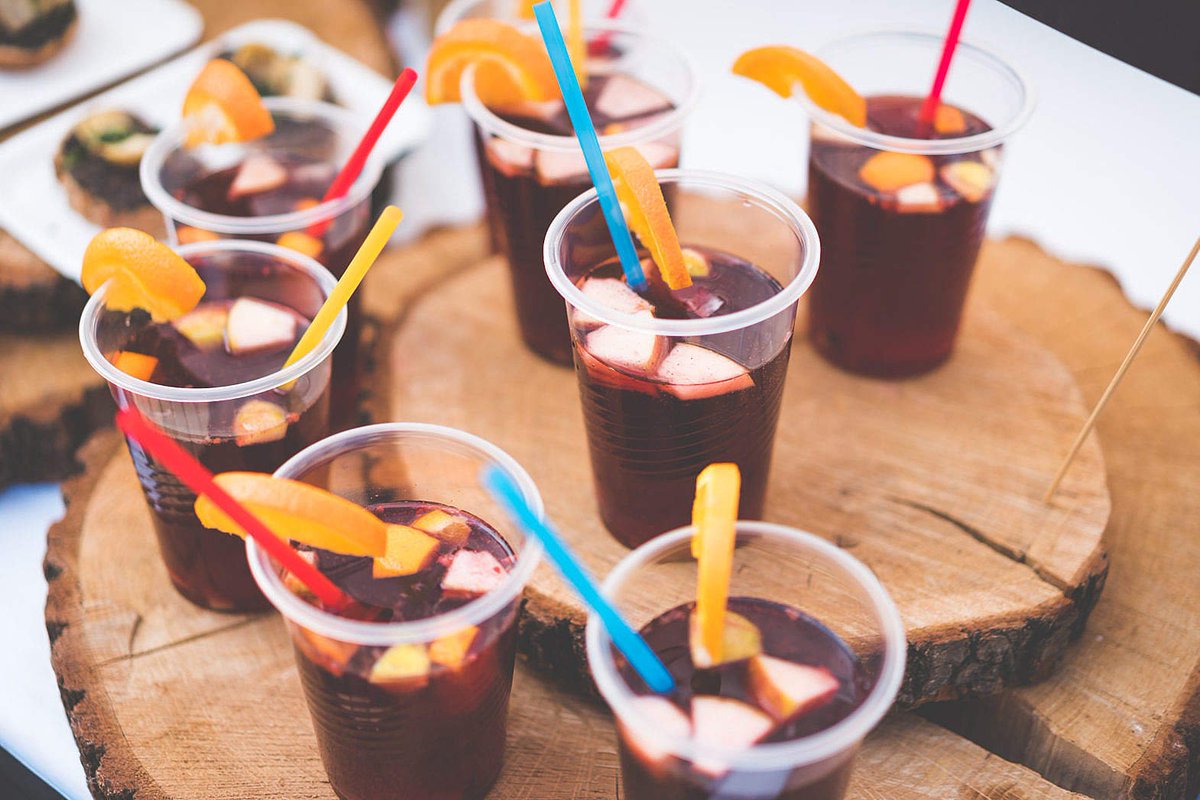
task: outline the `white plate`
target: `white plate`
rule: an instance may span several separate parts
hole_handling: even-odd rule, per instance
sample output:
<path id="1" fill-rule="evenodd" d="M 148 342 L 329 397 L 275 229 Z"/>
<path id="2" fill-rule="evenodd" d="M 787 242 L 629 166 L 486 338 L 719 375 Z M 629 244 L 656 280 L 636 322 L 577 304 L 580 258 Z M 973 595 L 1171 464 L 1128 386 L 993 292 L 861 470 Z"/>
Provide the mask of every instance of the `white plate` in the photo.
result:
<path id="1" fill-rule="evenodd" d="M 0 130 L 100 88 L 158 62 L 196 42 L 203 28 L 202 18 L 196 10 L 181 0 L 76 0 L 78 20 L 74 37 L 62 50 L 44 63 L 26 70 L 0 70 Z"/>
<path id="2" fill-rule="evenodd" d="M 246 42 L 262 42 L 284 52 L 299 54 L 326 74 L 338 103 L 362 115 L 364 129 L 390 92 L 391 82 L 355 59 L 324 43 L 302 25 L 280 20 L 261 20 L 243 25 L 149 72 L 64 111 L 0 144 L 0 171 L 6 191 L 0 192 L 0 226 L 60 273 L 77 280 L 85 246 L 100 228 L 73 211 L 54 172 L 53 158 L 63 138 L 80 118 L 100 108 L 115 107 L 134 112 L 151 124 L 162 128 L 176 120 L 186 89 L 203 64 L 217 53 Z M 381 155 L 390 162 L 428 137 L 432 117 L 422 98 L 414 91 L 403 104 L 377 147 Z"/>

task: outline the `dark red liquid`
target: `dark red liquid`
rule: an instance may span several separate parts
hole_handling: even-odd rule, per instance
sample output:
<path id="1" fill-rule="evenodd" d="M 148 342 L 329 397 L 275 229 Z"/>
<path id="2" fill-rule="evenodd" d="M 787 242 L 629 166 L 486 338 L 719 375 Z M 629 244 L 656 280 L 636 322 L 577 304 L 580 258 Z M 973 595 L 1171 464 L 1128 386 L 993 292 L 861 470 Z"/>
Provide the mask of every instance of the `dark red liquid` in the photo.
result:
<path id="1" fill-rule="evenodd" d="M 713 385 L 710 396 L 680 397 L 679 390 L 659 376 L 613 366 L 588 348 L 589 331 L 576 340 L 576 365 L 599 509 L 606 526 L 620 542 L 631 548 L 690 521 L 696 476 L 711 462 L 733 462 L 739 466 L 742 478 L 740 519 L 762 518 L 768 475 L 790 349 L 791 314 L 785 313 L 747 329 L 705 337 L 703 345 L 740 365 L 758 361 L 745 378 Z M 722 315 L 754 306 L 782 290 L 769 274 L 729 254 L 693 248 L 707 256 L 712 268 L 709 277 L 695 277 L 692 288 L 675 293 L 654 284 L 644 296 L 654 305 L 656 318 L 697 318 L 704 302 L 698 298 L 716 296 L 722 304 L 714 315 Z M 596 269 L 588 278 L 619 277 L 620 267 L 611 262 Z"/>
<path id="2" fill-rule="evenodd" d="M 571 345 L 563 299 L 550 282 L 544 269 L 543 244 L 551 222 L 563 207 L 592 186 L 582 154 L 573 143 L 570 151 L 537 151 L 492 135 L 477 126 L 477 147 L 493 243 L 507 257 L 522 338 L 531 350 L 550 361 L 565 365 L 571 363 Z M 613 125 L 633 129 L 676 108 L 671 100 L 638 82 L 646 90 L 645 103 L 638 103 L 629 114 L 606 113 L 609 102 L 598 103 L 610 81 L 634 81 L 627 76 L 592 75 L 584 94 L 597 131 L 603 133 Z M 573 138 L 574 133 L 562 101 L 538 105 L 538 117 L 515 109 L 495 110 L 498 116 L 527 131 Z M 676 167 L 679 159 L 677 133 L 671 133 L 666 140 L 648 145 L 643 152 L 656 168 Z M 611 90 L 620 91 L 622 84 L 615 84 Z"/>
<path id="3" fill-rule="evenodd" d="M 990 186 L 981 197 L 968 199 L 944 179 L 944 167 L 955 161 L 981 161 L 981 153 L 928 157 L 934 166 L 937 208 L 906 206 L 892 192 L 880 192 L 862 179 L 858 171 L 877 151 L 857 144 L 813 136 L 809 167 L 809 208 L 822 242 L 821 267 L 810 292 L 810 334 L 817 349 L 834 364 L 855 372 L 884 377 L 910 376 L 935 368 L 951 355 L 984 230 L 992 195 Z M 916 115 L 922 98 L 895 96 L 868 97 L 868 127 L 872 130 L 908 138 L 947 138 L 951 135 L 922 135 Z M 953 137 L 972 135 L 991 129 L 982 119 L 963 111 L 966 129 Z"/>
<path id="4" fill-rule="evenodd" d="M 426 678 L 403 686 L 372 681 L 372 668 L 389 648 L 332 642 L 309 631 L 294 629 L 298 664 L 325 769 L 336 794 L 345 800 L 374 800 L 397 797 L 419 800 L 483 797 L 500 772 L 505 744 L 507 708 L 514 666 L 516 602 L 481 624 L 463 663 L 455 669 L 434 664 Z M 488 552 L 509 570 L 516 557 L 501 537 L 483 521 L 455 509 L 425 502 L 401 502 L 371 507 L 372 512 L 391 523 L 408 524 L 436 507 L 467 520 L 472 528 L 466 544 L 460 547 L 443 542 L 432 565 L 413 576 L 377 579 L 372 576 L 372 560 L 315 550 L 317 566 L 357 602 L 346 615 L 381 622 L 419 620 L 448 611 L 471 600 L 442 594 L 441 583 L 449 558 L 460 549 Z"/>
<path id="5" fill-rule="evenodd" d="M 132 403 L 170 432 L 174 440 L 214 473 L 235 470 L 271 472 L 296 453 L 329 433 L 328 373 L 317 370 L 304 375 L 290 392 L 269 391 L 250 397 L 216 403 L 173 403 L 156 401 L 113 387 L 118 403 Z M 219 611 L 252 611 L 270 608 L 249 572 L 243 539 L 202 526 L 194 512 L 195 495 L 135 442 L 126 440 L 149 506 L 163 559 L 176 590 L 197 605 Z M 122 351 L 153 356 L 159 360 L 150 381 L 165 386 L 200 388 L 234 385 L 278 371 L 309 322 L 298 314 L 295 335 L 288 345 L 233 356 L 222 344 L 201 348 L 179 332 L 173 323 L 155 323 L 141 310 L 131 313 L 108 311 L 100 323 L 97 341 L 103 353 Z M 221 295 L 232 284 L 252 294 L 259 276 L 234 274 L 237 270 L 211 262 L 195 263 L 211 294 Z M 271 276 L 276 298 L 295 293 L 297 306 L 310 310 L 319 303 L 321 293 L 310 277 L 298 274 Z M 277 414 L 283 425 L 267 436 L 235 435 L 237 416 L 250 403 Z M 201 308 L 229 308 L 230 301 L 203 303 Z M 310 386 L 316 379 L 326 383 L 319 388 Z"/>
<path id="6" fill-rule="evenodd" d="M 277 129 L 265 142 L 271 158 L 286 170 L 288 179 L 279 187 L 232 197 L 229 191 L 241 167 L 241 163 L 211 172 L 204 172 L 196 162 L 185 154 L 175 156 L 164 165 L 164 183 L 175 185 L 171 192 L 176 198 L 192 207 L 211 213 L 234 217 L 257 217 L 289 213 L 312 205 L 324 195 L 340 166 L 336 161 L 336 134 L 319 121 L 299 121 L 276 116 Z M 358 346 L 361 329 L 360 300 L 357 295 L 350 300 L 346 330 L 335 354 L 332 402 L 335 429 L 347 427 L 356 420 L 359 389 Z M 339 278 L 365 239 L 371 221 L 368 200 L 334 217 L 320 238 L 324 247 L 315 258 Z M 239 236 L 220 233 L 221 238 L 245 238 L 271 242 L 279 242 L 282 232 Z M 177 237 L 184 243 L 193 235 L 176 220 Z"/>
<path id="7" fill-rule="evenodd" d="M 863 667 L 844 642 L 824 625 L 795 608 L 761 599 L 731 596 L 728 608 L 752 621 L 761 630 L 763 653 L 783 660 L 827 669 L 840 683 L 837 695 L 828 703 L 772 730 L 762 741 L 766 743 L 790 741 L 820 732 L 842 720 L 860 706 L 871 689 Z M 728 797 L 740 800 L 841 800 L 850 778 L 851 759 L 814 779 L 806 779 L 802 769 L 758 776 L 738 775 L 735 791 L 731 776 L 703 774 L 679 758 L 667 756 L 659 763 L 645 763 L 642 750 L 629 742 L 627 731 L 622 729 L 620 748 L 624 797 L 628 800 L 703 800 Z M 676 679 L 676 691 L 668 698 L 687 714 L 694 695 L 714 695 L 736 699 L 757 707 L 747 676 L 748 660 L 739 661 L 708 669 L 697 668 L 692 661 L 688 641 L 688 619 L 695 603 L 688 603 L 665 612 L 642 628 L 641 633 Z M 650 691 L 620 656 L 616 656 L 623 678 L 640 695 Z"/>

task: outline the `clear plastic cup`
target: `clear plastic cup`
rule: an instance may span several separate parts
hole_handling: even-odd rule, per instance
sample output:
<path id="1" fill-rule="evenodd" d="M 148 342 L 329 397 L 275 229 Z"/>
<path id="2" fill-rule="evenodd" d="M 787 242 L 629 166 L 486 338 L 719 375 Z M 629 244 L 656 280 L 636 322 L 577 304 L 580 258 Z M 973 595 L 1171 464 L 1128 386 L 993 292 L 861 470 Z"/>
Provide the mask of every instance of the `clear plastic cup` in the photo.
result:
<path id="1" fill-rule="evenodd" d="M 657 172 L 682 246 L 711 249 L 752 265 L 774 288 L 768 298 L 733 313 L 693 319 L 658 319 L 645 314 L 621 313 L 584 294 L 578 284 L 598 267 L 616 256 L 594 189 L 583 194 L 562 210 L 546 234 L 544 259 L 551 284 L 566 301 L 598 504 L 604 523 L 618 540 L 631 547 L 689 521 L 696 476 L 711 462 L 737 462 L 742 474 L 742 517 L 761 519 L 798 302 L 816 275 L 821 250 L 813 223 L 793 201 L 764 185 L 723 174 L 686 170 L 664 170 Z M 661 376 L 629 367 L 600 353 L 595 344 L 598 329 L 609 332 L 614 328 L 654 339 L 658 361 L 664 364 L 676 347 L 702 348 L 730 359 L 745 373 L 729 379 L 686 386 Z"/>
<path id="2" fill-rule="evenodd" d="M 592 185 L 581 150 L 574 135 L 552 135 L 516 124 L 482 103 L 474 90 L 474 69 L 464 73 L 462 88 L 463 105 L 473 122 L 489 225 L 495 246 L 507 259 L 520 331 L 524 342 L 533 352 L 553 362 L 565 365 L 571 363 L 571 345 L 562 303 L 545 276 L 541 258 L 545 235 L 556 215 L 569 202 Z M 585 35 L 590 43 L 605 35 L 608 43 L 603 55 L 590 56 L 593 88 L 606 76 L 625 76 L 643 83 L 674 103 L 672 110 L 648 114 L 631 123 L 627 131 L 605 135 L 603 125 L 599 125 L 601 149 L 636 146 L 655 167 L 678 167 L 682 145 L 682 128 L 699 98 L 696 73 L 688 57 L 671 43 L 618 23 L 586 26 Z M 593 119 L 598 121 L 598 108 L 610 108 L 602 90 L 596 89 L 596 102 L 589 104 Z"/>
<path id="3" fill-rule="evenodd" d="M 851 36 L 828 44 L 815 53 L 868 99 L 871 124 L 902 136 L 860 128 L 800 97 L 812 119 L 807 205 L 823 241 L 825 262 L 810 294 L 809 332 L 816 348 L 832 363 L 854 372 L 883 377 L 902 377 L 923 373 L 943 363 L 952 353 L 999 172 L 1005 142 L 1025 123 L 1033 108 L 1032 91 L 1020 74 L 997 56 L 968 43 L 960 43 L 941 100 L 967 114 L 960 136 L 949 125 L 938 139 L 917 138 L 916 113 L 929 87 L 944 39 L 941 34 L 884 31 Z M 896 188 L 872 186 L 859 173 L 867 160 L 882 153 L 905 154 L 926 165 L 930 175 Z"/>
<path id="4" fill-rule="evenodd" d="M 540 515 L 543 503 L 531 478 L 517 462 L 493 444 L 457 429 L 419 423 L 392 423 L 357 428 L 333 436 L 301 452 L 277 470 L 275 475 L 317 485 L 364 506 L 406 501 L 434 502 L 467 512 L 489 524 L 516 553 L 515 565 L 497 588 L 446 613 L 413 621 L 381 623 L 348 618 L 324 611 L 295 594 L 281 579 L 278 565 L 249 538 L 245 549 L 256 582 L 287 623 L 322 760 L 334 792 L 347 800 L 365 800 L 386 797 L 483 797 L 501 769 L 516 644 L 516 624 L 522 591 L 541 557 L 542 546 L 513 524 L 479 481 L 483 465 L 497 464 L 521 490 L 526 502 Z M 466 661 L 456 668 L 432 666 L 425 679 L 402 685 L 373 684 L 369 675 L 376 656 L 399 644 L 425 646 L 471 626 L 479 628 Z"/>
<path id="5" fill-rule="evenodd" d="M 276 123 L 275 133 L 246 143 L 184 148 L 187 123 L 182 120 L 159 133 L 139 164 L 141 185 L 151 203 L 163 213 L 171 243 L 187 243 L 213 237 L 279 242 L 283 236 L 325 227 L 320 239 L 322 246 L 316 258 L 339 278 L 364 240 L 371 224 L 371 196 L 380 179 L 383 165 L 376 157 L 369 158 L 358 178 L 343 197 L 307 207 L 308 203 L 291 203 L 292 195 L 319 198 L 361 139 L 369 121 L 331 103 L 282 97 L 263 99 Z M 255 155 L 265 155 L 285 165 L 288 175 L 286 187 L 260 210 L 264 212 L 241 215 L 214 212 L 211 207 L 224 201 L 219 192 L 204 192 L 207 208 L 189 204 L 184 197 L 195 199 L 206 178 L 224 173 Z M 361 327 L 359 297 L 351 299 L 347 330 L 334 360 L 334 421 L 340 428 L 355 419 L 358 394 L 358 345 Z"/>
<path id="6" fill-rule="evenodd" d="M 529 21 L 518 16 L 519 0 L 452 0 L 443 6 L 437 17 L 434 29 L 435 36 L 446 32 L 460 20 L 477 18 L 498 19 L 520 24 Z M 601 22 L 608 19 L 607 14 L 612 4 L 611 0 L 584 0 L 581 4 L 585 23 Z M 624 4 L 618 19 L 626 24 L 644 27 L 639 1 L 630 0 Z M 565 12 L 560 11 L 560 18 L 565 19 Z"/>
<path id="7" fill-rule="evenodd" d="M 729 597 L 750 597 L 790 606 L 823 624 L 856 656 L 860 704 L 833 725 L 801 738 L 738 749 L 671 733 L 636 702 L 645 688 L 635 689 L 627 682 L 609 637 L 598 618 L 590 615 L 585 636 L 589 665 L 596 684 L 617 719 L 625 799 L 654 800 L 665 797 L 728 797 L 740 800 L 839 800 L 844 794 L 858 746 L 892 706 L 904 675 L 906 652 L 905 630 L 895 605 L 868 567 L 831 543 L 803 531 L 769 523 L 739 521 Z M 636 630 L 676 606 L 696 600 L 696 564 L 689 551 L 694 528 L 688 527 L 669 532 L 641 546 L 618 563 L 603 584 L 602 590 Z"/>
<path id="8" fill-rule="evenodd" d="M 108 384 L 119 407 L 132 406 L 213 471 L 248 470 L 269 472 L 305 447 L 329 434 L 330 358 L 346 326 L 345 310 L 313 351 L 292 366 L 249 381 L 209 388 L 181 388 L 142 381 L 115 367 L 108 356 L 123 349 L 132 334 L 126 313 L 105 311 L 106 284 L 93 295 L 82 314 L 79 331 L 85 357 Z M 253 611 L 269 607 L 250 576 L 240 539 L 202 526 L 194 512 L 195 495 L 135 441 L 126 440 L 150 510 L 165 566 L 175 588 L 196 605 L 220 611 Z M 317 262 L 294 251 L 261 242 L 224 240 L 181 246 L 177 251 L 198 270 L 206 284 L 205 302 L 252 297 L 287 306 L 311 320 L 335 284 L 333 276 Z M 287 419 L 286 433 L 251 442 L 237 424 L 239 410 L 252 403 L 282 407 Z"/>

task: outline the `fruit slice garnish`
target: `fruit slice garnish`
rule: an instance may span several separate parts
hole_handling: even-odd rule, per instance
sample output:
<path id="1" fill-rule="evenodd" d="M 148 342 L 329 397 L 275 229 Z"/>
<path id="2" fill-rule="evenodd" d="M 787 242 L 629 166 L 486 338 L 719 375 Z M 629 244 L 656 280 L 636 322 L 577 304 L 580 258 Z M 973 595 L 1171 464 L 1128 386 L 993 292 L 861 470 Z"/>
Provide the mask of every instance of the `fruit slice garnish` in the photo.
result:
<path id="1" fill-rule="evenodd" d="M 472 64 L 476 65 L 476 92 L 487 106 L 501 106 L 524 100 L 543 101 L 556 98 L 558 89 L 552 65 L 541 41 L 525 34 L 505 22 L 492 19 L 464 19 L 435 40 L 428 56 L 426 72 L 426 97 L 430 104 L 461 102 L 460 82 L 465 69 Z"/>
<path id="2" fill-rule="evenodd" d="M 214 477 L 216 483 L 257 517 L 277 536 L 313 547 L 347 555 L 379 557 L 386 554 L 387 538 L 387 524 L 361 506 L 317 487 L 296 481 L 253 472 L 225 472 Z M 245 531 L 222 511 L 206 496 L 200 496 L 195 503 L 196 515 L 204 526 L 245 537 Z"/>
<path id="3" fill-rule="evenodd" d="M 432 560 L 440 544 L 438 539 L 426 532 L 404 525 L 388 525 L 386 551 L 385 555 L 374 560 L 372 574 L 375 579 L 414 575 L 426 567 Z"/>
<path id="4" fill-rule="evenodd" d="M 117 351 L 110 362 L 119 370 L 135 378 L 145 381 L 149 381 L 159 363 L 159 359 L 153 356 L 127 351 Z"/>
<path id="5" fill-rule="evenodd" d="M 195 79 L 185 96 L 182 113 L 188 124 L 185 145 L 190 148 L 202 144 L 219 144 L 248 141 L 270 134 L 275 128 L 273 119 L 252 82 L 236 65 L 226 59 L 213 59 L 207 63 Z"/>
<path id="6" fill-rule="evenodd" d="M 909 185 L 934 181 L 935 169 L 931 160 L 925 155 L 888 151 L 881 151 L 870 157 L 859 169 L 859 178 L 875 189 L 882 192 L 892 192 Z"/>
<path id="7" fill-rule="evenodd" d="M 779 45 L 761 47 L 745 51 L 735 62 L 732 72 L 761 83 L 783 97 L 793 97 L 796 84 L 800 84 L 812 102 L 825 110 L 842 117 L 856 127 L 866 127 L 866 101 L 854 88 L 823 62 L 810 54 L 790 46 Z"/>
<path id="8" fill-rule="evenodd" d="M 689 644 L 693 663 L 697 668 L 706 669 L 723 664 L 750 659 L 762 653 L 762 636 L 758 627 L 747 618 L 734 612 L 726 611 L 722 634 L 722 645 L 719 661 L 713 661 L 711 653 L 701 643 L 701 633 L 697 615 L 695 611 L 689 616 Z"/>
<path id="9" fill-rule="evenodd" d="M 697 478 L 692 520 L 695 530 L 691 544 L 692 554 L 698 561 L 698 582 L 695 614 L 699 637 L 692 644 L 692 650 L 703 652 L 703 659 L 716 665 L 724 661 L 726 609 L 733 563 L 740 485 L 740 471 L 735 463 L 715 463 L 706 467 Z"/>
<path id="10" fill-rule="evenodd" d="M 100 232 L 91 241 L 84 253 L 80 280 L 88 293 L 93 294 L 107 282 L 112 281 L 105 297 L 106 308 L 127 312 L 140 307 L 148 312 L 156 322 L 172 321 L 194 309 L 205 293 L 205 284 L 193 267 L 179 255 L 147 233 L 130 228 L 111 228 Z"/>
<path id="11" fill-rule="evenodd" d="M 671 220 L 662 191 L 651 165 L 635 147 L 621 147 L 605 153 L 605 160 L 614 183 L 618 198 L 624 207 L 627 223 L 649 252 L 664 282 L 673 290 L 690 286 L 692 282 L 677 235 Z"/>

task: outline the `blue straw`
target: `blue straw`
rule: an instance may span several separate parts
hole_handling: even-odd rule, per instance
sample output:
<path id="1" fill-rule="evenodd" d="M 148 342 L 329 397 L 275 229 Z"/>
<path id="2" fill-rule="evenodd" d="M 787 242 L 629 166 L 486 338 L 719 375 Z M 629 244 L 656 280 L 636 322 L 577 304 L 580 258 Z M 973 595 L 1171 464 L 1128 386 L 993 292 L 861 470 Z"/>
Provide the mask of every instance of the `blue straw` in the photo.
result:
<path id="1" fill-rule="evenodd" d="M 599 201 L 628 283 L 633 288 L 640 290 L 646 287 L 646 280 L 629 230 L 625 222 L 607 166 L 575 72 L 552 5 L 546 0 L 533 7 L 568 113 L 587 164 L 589 172 L 598 194 Z"/>
<path id="2" fill-rule="evenodd" d="M 619 649 L 650 688 L 657 693 L 669 693 L 675 686 L 674 679 L 656 654 L 621 616 L 614 606 L 603 597 L 596 583 L 554 530 L 537 516 L 525 501 L 519 488 L 497 465 L 488 465 L 482 471 L 481 480 L 495 498 L 518 522 L 527 531 L 541 541 L 549 558 L 590 608 L 599 616 L 615 646 Z"/>

